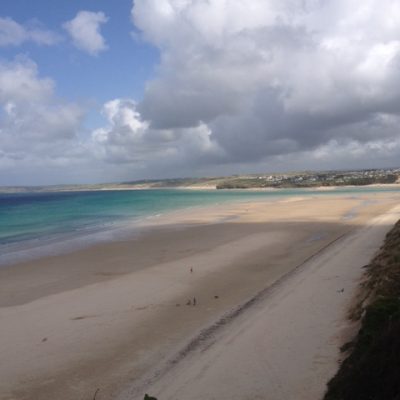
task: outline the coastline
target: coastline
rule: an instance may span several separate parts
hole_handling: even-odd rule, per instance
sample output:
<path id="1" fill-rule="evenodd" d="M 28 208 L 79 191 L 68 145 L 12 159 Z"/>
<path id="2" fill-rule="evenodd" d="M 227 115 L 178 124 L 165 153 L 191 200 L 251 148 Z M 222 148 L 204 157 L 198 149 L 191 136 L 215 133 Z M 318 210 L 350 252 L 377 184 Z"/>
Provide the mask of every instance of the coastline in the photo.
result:
<path id="1" fill-rule="evenodd" d="M 125 219 L 120 219 L 106 223 L 100 220 L 97 226 L 85 227 L 78 229 L 46 235 L 29 238 L 20 241 L 4 242 L 0 244 L 0 268 L 10 265 L 50 256 L 66 254 L 90 247 L 94 245 L 131 239 L 145 232 L 150 228 L 161 224 L 171 225 L 175 220 L 179 222 L 182 216 L 200 214 L 203 210 L 218 210 L 229 209 L 233 204 L 245 202 L 274 202 L 279 200 L 281 195 L 287 202 L 300 197 L 314 195 L 326 195 L 327 191 L 307 190 L 300 190 L 297 195 L 292 191 L 272 189 L 268 190 L 221 190 L 223 197 L 216 196 L 211 203 L 212 196 L 207 199 L 208 204 L 200 204 L 187 205 L 179 209 L 154 210 L 154 214 L 132 216 L 128 215 Z M 219 219 L 212 222 L 217 222 L 232 218 L 236 215 L 224 215 L 223 211 Z M 256 197 L 255 193 L 271 193 L 271 197 Z M 362 195 L 364 191 L 355 189 L 354 196 Z M 335 193 L 330 191 L 329 195 L 342 195 L 341 190 Z M 176 188 L 177 192 L 184 190 Z M 198 193 L 205 192 L 199 189 Z M 158 189 L 161 193 L 164 189 Z"/>
<path id="2" fill-rule="evenodd" d="M 136 237 L 149 228 L 159 224 L 160 216 L 165 217 L 164 223 L 169 224 L 173 223 L 173 218 L 177 218 L 178 224 L 182 215 L 197 213 L 203 209 L 207 209 L 230 207 L 230 203 L 269 201 L 273 202 L 279 200 L 280 195 L 288 201 L 298 197 L 317 196 L 321 195 L 338 196 L 346 195 L 345 191 L 354 192 L 347 194 L 356 196 L 367 195 L 378 188 L 377 192 L 390 193 L 400 191 L 400 184 L 379 184 L 364 186 L 348 186 L 290 189 L 263 188 L 212 190 L 208 187 L 199 188 L 193 187 L 158 188 L 153 190 L 161 193 L 165 190 L 178 192 L 182 191 L 193 192 L 209 192 L 208 203 L 187 205 L 177 209 L 155 210 L 153 214 L 132 216 L 106 223 L 100 220 L 98 225 L 69 231 L 55 233 L 48 236 L 39 236 L 0 244 L 0 268 L 9 265 L 59 254 L 66 254 L 98 244 L 119 241 Z M 256 193 L 272 194 L 270 198 L 256 198 Z M 223 192 L 220 199 L 218 195 L 211 203 L 212 193 Z M 101 192 L 102 190 L 95 189 L 84 192 Z M 137 191 L 134 189 L 122 189 L 116 191 Z M 221 220 L 236 216 L 221 217 Z M 106 189 L 106 193 L 115 189 Z M 250 196 L 246 199 L 246 193 Z M 148 190 L 144 188 L 139 191 Z"/>
<path id="3" fill-rule="evenodd" d="M 398 203 L 399 193 L 375 193 L 350 196 L 299 197 L 275 202 L 251 201 L 184 212 L 160 216 L 148 232 L 129 240 L 102 244 L 72 253 L 23 263 L 0 270 L 0 319 L 4 328 L 0 345 L 0 355 L 9 361 L 0 370 L 0 397 L 7 399 L 50 399 L 91 398 L 98 387 L 103 399 L 114 398 L 123 389 L 127 389 L 167 360 L 200 331 L 217 320 L 228 311 L 244 303 L 256 293 L 268 287 L 338 238 L 360 229 L 373 218 L 385 213 Z M 198 301 L 196 307 L 185 305 L 194 295 Z"/>
<path id="4" fill-rule="evenodd" d="M 379 184 L 355 185 L 320 186 L 311 186 L 299 187 L 295 186 L 291 187 L 271 187 L 249 188 L 235 188 L 217 189 L 216 184 L 204 185 L 166 186 L 138 185 L 127 185 L 121 186 L 117 185 L 113 186 L 97 186 L 93 188 L 89 186 L 81 188 L 77 187 L 69 188 L 59 188 L 53 189 L 49 186 L 44 189 L 29 188 L 32 190 L 22 190 L 19 188 L 7 188 L 7 190 L 0 187 L 0 194 L 27 193 L 35 193 L 46 192 L 50 193 L 79 192 L 106 191 L 131 191 L 154 190 L 197 190 L 201 191 L 205 190 L 246 191 L 273 191 L 297 189 L 315 191 L 336 190 L 340 189 L 373 188 L 400 189 L 400 183 L 387 183 L 382 184 L 378 183 Z"/>

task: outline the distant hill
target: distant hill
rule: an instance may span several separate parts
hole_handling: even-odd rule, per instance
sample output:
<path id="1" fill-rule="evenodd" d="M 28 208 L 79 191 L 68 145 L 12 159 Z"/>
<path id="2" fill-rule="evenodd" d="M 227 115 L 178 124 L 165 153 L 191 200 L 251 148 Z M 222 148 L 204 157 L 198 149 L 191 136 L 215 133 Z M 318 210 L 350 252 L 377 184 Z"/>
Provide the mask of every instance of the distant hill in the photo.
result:
<path id="1" fill-rule="evenodd" d="M 286 173 L 237 175 L 225 177 L 182 178 L 151 180 L 139 180 L 116 183 L 112 183 L 77 185 L 28 186 L 22 187 L 0 187 L 0 193 L 31 192 L 45 192 L 109 190 L 130 190 L 171 188 L 196 189 L 254 189 L 277 188 L 309 188 L 354 185 L 389 184 L 400 183 L 400 168 L 392 168 L 388 169 L 375 169 L 348 171 L 333 171 L 311 172 L 310 171 Z"/>

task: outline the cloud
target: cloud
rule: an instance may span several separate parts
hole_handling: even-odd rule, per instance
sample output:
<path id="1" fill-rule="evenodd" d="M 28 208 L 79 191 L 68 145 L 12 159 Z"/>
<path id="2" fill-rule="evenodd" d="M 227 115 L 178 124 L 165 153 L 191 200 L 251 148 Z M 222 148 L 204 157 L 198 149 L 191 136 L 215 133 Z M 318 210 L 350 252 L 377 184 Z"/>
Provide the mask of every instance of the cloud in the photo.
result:
<path id="1" fill-rule="evenodd" d="M 392 0 L 369 0 L 362 2 L 333 0 L 134 0 L 132 10 L 132 19 L 141 38 L 159 49 L 160 61 L 153 78 L 146 83 L 143 99 L 118 98 L 106 102 L 102 108 L 105 124 L 87 133 L 82 126 L 85 110 L 78 105 L 57 99 L 54 81 L 40 76 L 34 63 L 28 60 L 0 64 L 0 165 L 35 165 L 68 166 L 68 174 L 91 180 L 126 180 L 151 177 L 228 174 L 269 170 L 352 168 L 397 165 L 400 155 L 400 5 Z M 107 48 L 99 28 L 108 21 L 104 13 L 80 11 L 74 19 L 63 24 L 78 47 L 94 56 Z"/>
<path id="2" fill-rule="evenodd" d="M 54 95 L 54 82 L 47 78 L 39 77 L 36 64 L 28 59 L 19 59 L 9 63 L 0 62 L 0 167 L 21 165 L 27 162 L 50 166 L 53 162 L 58 163 L 62 160 L 71 159 L 78 155 L 78 150 L 80 146 L 78 135 L 82 128 L 82 123 L 85 112 L 83 108 L 76 104 L 63 102 Z M 84 156 L 81 151 L 79 157 Z"/>
<path id="3" fill-rule="evenodd" d="M 217 169 L 224 163 L 228 165 L 273 166 L 281 156 L 298 160 L 297 169 L 314 162 L 314 167 L 330 165 L 332 160 L 324 150 L 334 143 L 347 155 L 336 167 L 351 165 L 356 153 L 348 151 L 350 144 L 363 150 L 357 156 L 361 166 L 371 165 L 378 159 L 371 157 L 380 149 L 395 148 L 387 157 L 391 159 L 398 146 L 388 145 L 398 142 L 397 118 L 400 114 L 400 5 L 392 0 L 371 0 L 361 3 L 338 0 L 321 1 L 317 0 L 255 0 L 250 3 L 243 0 L 135 0 L 132 10 L 132 17 L 143 38 L 159 48 L 161 59 L 157 76 L 147 83 L 143 100 L 136 105 L 138 118 L 146 122 L 151 131 L 188 132 L 200 125 L 209 132 L 209 140 L 218 151 L 213 160 Z M 196 162 L 210 163 L 210 158 L 198 148 Z"/>
<path id="4" fill-rule="evenodd" d="M 137 104 L 131 99 L 116 99 L 106 103 L 103 108 L 103 113 L 107 119 L 108 126 L 95 130 L 92 134 L 92 139 L 94 146 L 94 151 L 99 158 L 113 164 L 132 164 L 144 170 L 152 169 L 161 171 L 165 168 L 177 168 L 185 166 L 187 163 L 196 164 L 200 156 L 211 160 L 218 156 L 220 149 L 210 138 L 211 132 L 205 124 L 199 124 L 195 127 L 180 129 L 152 129 L 147 121 L 142 120 L 137 110 Z"/>
<path id="5" fill-rule="evenodd" d="M 101 25 L 106 23 L 109 20 L 103 12 L 79 11 L 75 17 L 75 18 L 64 23 L 63 26 L 70 35 L 74 44 L 77 48 L 90 54 L 91 55 L 96 55 L 101 52 L 107 50 L 108 47 L 103 37 L 100 32 Z"/>
<path id="6" fill-rule="evenodd" d="M 0 17 L 0 47 L 11 46 L 18 46 L 26 42 L 33 42 L 40 45 L 52 45 L 58 43 L 60 40 L 60 36 L 54 32 L 45 29 L 38 23 L 31 23 L 25 26 L 18 23 L 11 18 L 7 17 Z"/>

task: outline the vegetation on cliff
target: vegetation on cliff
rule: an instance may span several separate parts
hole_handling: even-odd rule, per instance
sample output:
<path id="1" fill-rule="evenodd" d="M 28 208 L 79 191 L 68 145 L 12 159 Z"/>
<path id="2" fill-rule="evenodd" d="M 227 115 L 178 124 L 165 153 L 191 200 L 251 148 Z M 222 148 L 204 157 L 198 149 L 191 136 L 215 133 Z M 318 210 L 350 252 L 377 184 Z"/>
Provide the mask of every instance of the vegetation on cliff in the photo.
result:
<path id="1" fill-rule="evenodd" d="M 346 345 L 344 350 L 351 352 L 342 364 L 336 376 L 329 382 L 327 391 L 324 400 L 400 400 L 400 240 L 400 220 L 388 234 L 384 244 L 378 254 L 366 268 L 366 274 L 357 304 L 352 311 L 352 318 L 361 318 L 361 328 L 353 343 Z"/>

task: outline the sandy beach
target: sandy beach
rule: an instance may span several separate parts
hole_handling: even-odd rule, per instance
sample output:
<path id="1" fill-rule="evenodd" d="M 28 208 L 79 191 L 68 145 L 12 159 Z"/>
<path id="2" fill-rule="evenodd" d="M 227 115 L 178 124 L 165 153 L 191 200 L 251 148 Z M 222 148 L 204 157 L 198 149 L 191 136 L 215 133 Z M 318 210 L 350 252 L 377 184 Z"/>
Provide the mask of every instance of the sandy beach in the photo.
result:
<path id="1" fill-rule="evenodd" d="M 142 399 L 146 392 L 160 399 L 321 399 L 326 383 L 336 370 L 340 345 L 354 329 L 346 319 L 346 313 L 355 293 L 365 265 L 382 243 L 385 234 L 400 217 L 398 207 L 400 195 L 392 192 L 355 195 L 330 195 L 295 197 L 285 200 L 245 202 L 171 213 L 148 222 L 139 235 L 122 241 L 100 244 L 71 253 L 24 262 L 0 269 L 0 391 L 0 400 L 92 399 L 97 390 L 96 399 Z"/>

